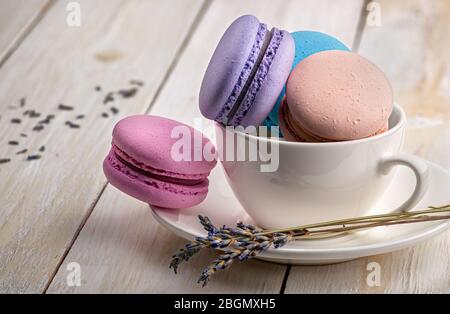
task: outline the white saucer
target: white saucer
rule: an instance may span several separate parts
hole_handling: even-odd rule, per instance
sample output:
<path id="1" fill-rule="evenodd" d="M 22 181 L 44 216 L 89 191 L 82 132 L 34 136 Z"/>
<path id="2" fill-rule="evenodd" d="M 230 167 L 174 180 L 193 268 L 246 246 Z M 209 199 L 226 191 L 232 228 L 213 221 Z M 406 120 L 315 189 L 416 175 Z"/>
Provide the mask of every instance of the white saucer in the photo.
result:
<path id="1" fill-rule="evenodd" d="M 258 258 L 272 262 L 292 264 L 328 264 L 351 260 L 357 258 L 390 252 L 414 245 L 420 242 L 445 231 L 450 225 L 449 220 L 377 228 L 324 239 L 306 239 L 294 241 L 281 248 L 269 250 L 260 254 Z M 210 218 L 215 225 L 219 226 L 223 225 L 234 226 L 237 221 L 253 223 L 235 197 L 227 183 L 223 170 L 219 164 L 210 176 L 210 191 L 206 200 L 201 204 L 189 209 L 173 210 L 152 207 L 153 214 L 157 221 L 181 237 L 191 240 L 196 236 L 204 236 L 205 232 L 198 221 L 197 215 L 201 214 Z M 429 206 L 437 206 L 450 203 L 450 194 L 448 190 L 450 183 L 450 173 L 429 161 L 431 184 L 427 193 L 415 209 L 423 209 Z M 413 189 L 415 179 L 410 169 L 399 167 L 396 177 L 390 188 L 383 197 L 374 211 L 382 212 L 397 207 L 407 198 Z"/>

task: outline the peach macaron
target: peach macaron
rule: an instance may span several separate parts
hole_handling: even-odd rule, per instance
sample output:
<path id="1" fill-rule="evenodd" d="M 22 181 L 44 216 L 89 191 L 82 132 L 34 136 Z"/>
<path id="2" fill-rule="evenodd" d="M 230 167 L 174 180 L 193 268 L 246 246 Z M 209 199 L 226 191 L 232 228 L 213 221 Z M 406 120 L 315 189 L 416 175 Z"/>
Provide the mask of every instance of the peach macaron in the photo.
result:
<path id="1" fill-rule="evenodd" d="M 286 95 L 282 103 L 279 113 L 280 127 L 285 139 L 292 141 L 322 142 L 354 140 L 368 137 L 382 133 L 388 129 L 388 120 L 393 108 L 393 93 L 390 83 L 382 71 L 372 63 L 363 57 L 353 52 L 333 50 L 316 53 L 299 63 L 290 75 L 286 87 Z"/>

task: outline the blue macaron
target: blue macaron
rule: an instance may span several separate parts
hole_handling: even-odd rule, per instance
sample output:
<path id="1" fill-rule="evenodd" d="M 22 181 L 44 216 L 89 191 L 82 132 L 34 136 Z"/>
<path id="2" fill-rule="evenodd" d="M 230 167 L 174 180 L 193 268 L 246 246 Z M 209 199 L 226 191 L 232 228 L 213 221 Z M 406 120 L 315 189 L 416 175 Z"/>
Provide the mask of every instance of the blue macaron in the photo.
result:
<path id="1" fill-rule="evenodd" d="M 316 53 L 327 50 L 338 50 L 349 51 L 350 49 L 337 39 L 329 35 L 320 32 L 310 31 L 300 31 L 291 33 L 295 43 L 295 54 L 292 66 L 292 71 L 296 65 L 309 56 Z M 269 126 L 278 125 L 278 112 L 281 101 L 285 94 L 285 87 L 284 87 L 274 107 L 264 122 L 264 125 Z"/>

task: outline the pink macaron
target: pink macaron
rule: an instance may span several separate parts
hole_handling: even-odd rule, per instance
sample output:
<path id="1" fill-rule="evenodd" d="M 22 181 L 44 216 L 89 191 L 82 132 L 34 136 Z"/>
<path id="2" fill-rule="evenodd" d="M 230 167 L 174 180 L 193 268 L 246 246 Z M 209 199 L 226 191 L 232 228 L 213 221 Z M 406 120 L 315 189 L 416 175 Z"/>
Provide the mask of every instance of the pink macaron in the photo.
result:
<path id="1" fill-rule="evenodd" d="M 280 127 L 285 139 L 293 141 L 320 142 L 354 140 L 368 137 L 382 133 L 388 129 L 388 120 L 393 108 L 393 94 L 391 86 L 384 74 L 378 67 L 363 57 L 353 52 L 333 50 L 317 53 L 305 59 L 297 65 L 289 77 L 286 88 L 286 96 L 283 101 L 279 113 Z"/>
<path id="2" fill-rule="evenodd" d="M 187 208 L 198 204 L 204 200 L 207 194 L 209 182 L 207 178 L 216 163 L 216 151 L 212 142 L 199 131 L 183 123 L 166 118 L 148 115 L 133 115 L 120 120 L 114 127 L 112 138 L 112 148 L 103 163 L 103 170 L 109 182 L 114 186 L 127 194 L 152 205 L 169 208 Z"/>

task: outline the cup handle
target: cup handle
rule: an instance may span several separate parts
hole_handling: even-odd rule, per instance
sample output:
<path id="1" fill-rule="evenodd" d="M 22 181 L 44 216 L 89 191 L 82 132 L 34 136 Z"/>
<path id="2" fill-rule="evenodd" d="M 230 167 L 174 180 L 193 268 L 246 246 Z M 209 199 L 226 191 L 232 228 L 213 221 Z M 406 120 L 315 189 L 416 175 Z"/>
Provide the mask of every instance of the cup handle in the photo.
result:
<path id="1" fill-rule="evenodd" d="M 430 184 L 429 183 L 430 179 L 429 170 L 427 163 L 421 158 L 410 154 L 404 153 L 395 153 L 393 154 L 385 155 L 381 160 L 379 164 L 379 168 L 380 172 L 384 175 L 388 174 L 393 167 L 400 165 L 409 167 L 414 173 L 416 178 L 416 185 L 414 190 L 410 197 L 400 206 L 392 212 L 404 212 L 409 210 L 413 207 L 422 199 Z"/>

